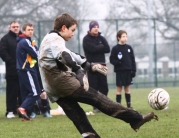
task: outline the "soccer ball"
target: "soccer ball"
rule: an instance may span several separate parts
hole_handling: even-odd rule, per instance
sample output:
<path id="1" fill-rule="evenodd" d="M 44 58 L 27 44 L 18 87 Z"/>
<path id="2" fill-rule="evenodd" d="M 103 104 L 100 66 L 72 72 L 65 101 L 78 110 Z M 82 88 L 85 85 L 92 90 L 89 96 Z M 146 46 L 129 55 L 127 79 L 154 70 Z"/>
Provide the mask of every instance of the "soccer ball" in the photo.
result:
<path id="1" fill-rule="evenodd" d="M 148 98 L 148 102 L 151 107 L 156 110 L 161 110 L 166 109 L 168 108 L 169 100 L 170 102 L 170 97 L 167 91 L 161 88 L 157 88 L 155 89 L 154 89 L 149 93 Z"/>

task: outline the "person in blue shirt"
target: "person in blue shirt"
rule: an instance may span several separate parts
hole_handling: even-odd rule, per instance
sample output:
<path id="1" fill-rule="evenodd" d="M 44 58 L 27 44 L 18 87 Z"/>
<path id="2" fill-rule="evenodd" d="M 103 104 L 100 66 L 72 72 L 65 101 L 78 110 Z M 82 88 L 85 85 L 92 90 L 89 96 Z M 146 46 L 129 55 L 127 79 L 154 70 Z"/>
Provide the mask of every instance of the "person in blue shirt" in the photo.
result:
<path id="1" fill-rule="evenodd" d="M 41 97 L 42 99 L 42 105 L 43 103 L 46 108 L 48 102 L 46 94 L 42 86 L 40 75 L 37 62 L 38 54 L 38 48 L 35 44 L 34 41 L 31 40 L 31 36 L 32 38 L 34 32 L 34 28 L 32 24 L 29 23 L 25 24 L 24 23 L 23 29 L 22 27 L 23 33 L 18 36 L 17 39 L 16 59 L 16 67 L 18 71 L 18 75 L 20 84 L 20 89 L 22 101 L 22 103 L 18 109 L 17 110 L 20 115 L 21 115 L 23 120 L 31 120 L 30 116 L 32 112 L 32 109 L 36 101 Z M 48 111 L 46 114 L 49 114 L 45 117 L 51 117 L 51 116 Z"/>

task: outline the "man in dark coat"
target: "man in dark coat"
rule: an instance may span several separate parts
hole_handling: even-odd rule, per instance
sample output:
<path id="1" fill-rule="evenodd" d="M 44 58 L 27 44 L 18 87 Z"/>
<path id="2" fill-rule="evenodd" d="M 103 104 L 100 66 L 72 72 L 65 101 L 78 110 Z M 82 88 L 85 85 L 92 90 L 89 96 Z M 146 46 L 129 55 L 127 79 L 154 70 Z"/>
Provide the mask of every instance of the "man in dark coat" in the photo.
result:
<path id="1" fill-rule="evenodd" d="M 107 41 L 106 40 L 101 34 L 99 31 L 99 25 L 97 21 L 91 21 L 89 25 L 89 29 L 88 33 L 83 39 L 83 46 L 84 52 L 88 62 L 90 63 L 94 62 L 98 62 L 105 63 L 105 53 L 109 53 L 110 52 L 110 48 Z M 88 79 L 90 87 L 91 87 L 107 96 L 108 92 L 108 89 L 107 76 L 104 75 L 99 73 L 94 73 L 88 72 Z M 94 107 L 94 112 L 98 112 L 99 110 Z"/>
<path id="2" fill-rule="evenodd" d="M 19 82 L 16 67 L 16 47 L 17 45 L 16 38 L 20 31 L 20 26 L 18 22 L 16 21 L 12 21 L 10 24 L 9 28 L 9 32 L 1 38 L 0 43 L 0 56 L 5 63 L 6 69 L 6 77 L 5 75 L 6 81 L 6 117 L 9 118 L 14 118 L 16 113 L 17 106 L 21 104 L 20 91 L 19 86 Z"/>

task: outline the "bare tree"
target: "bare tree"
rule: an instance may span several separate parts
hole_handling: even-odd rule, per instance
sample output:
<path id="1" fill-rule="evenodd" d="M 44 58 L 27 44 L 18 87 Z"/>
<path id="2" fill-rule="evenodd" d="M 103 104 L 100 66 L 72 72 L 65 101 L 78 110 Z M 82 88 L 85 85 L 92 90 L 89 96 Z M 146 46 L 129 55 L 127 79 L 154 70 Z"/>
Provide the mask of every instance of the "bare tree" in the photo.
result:
<path id="1" fill-rule="evenodd" d="M 27 1 L 19 0 L 5 0 L 7 1 L 1 0 L 0 3 L 0 30 L 1 28 L 0 36 L 2 36 L 6 31 L 7 33 L 7 27 L 12 20 L 17 20 L 22 24 L 29 22 L 30 22 L 36 25 L 37 26 L 38 21 L 45 20 L 54 20 L 54 19 L 57 15 L 65 12 L 69 13 L 74 16 L 77 17 L 79 16 L 79 11 L 78 9 L 79 3 L 74 1 L 68 0 L 52 0 L 54 1 L 48 0 L 38 0 L 40 1 L 32 0 L 25 0 Z"/>
<path id="2" fill-rule="evenodd" d="M 132 0 L 122 0 L 118 1 L 114 0 L 111 0 L 109 5 L 110 9 L 109 14 L 107 18 L 117 19 L 119 21 L 118 25 L 120 30 L 121 29 L 125 29 L 129 33 L 131 41 L 131 43 L 137 46 L 137 50 L 140 51 L 146 51 L 147 54 L 148 45 L 147 47 L 147 41 L 149 30 L 149 16 L 151 19 L 150 18 L 151 27 L 152 27 L 150 31 L 151 31 L 153 40 L 152 41 L 154 44 L 154 20 L 155 22 L 157 42 L 159 52 L 158 57 L 166 55 L 169 53 L 173 53 L 173 48 L 168 48 L 167 44 L 172 46 L 176 43 L 179 43 L 179 16 L 178 18 L 179 10 L 179 0 L 172 0 L 168 1 L 160 0 L 157 1 L 153 0 L 140 0 L 136 1 Z M 173 56 L 174 55 L 170 54 L 169 56 Z M 129 19 L 127 20 L 121 20 L 123 19 Z M 142 46 L 146 44 L 146 47 Z M 151 3 L 148 2 L 150 1 Z"/>
<path id="3" fill-rule="evenodd" d="M 179 10 L 179 0 L 163 1 L 161 0 L 160 3 L 157 4 L 158 3 L 154 3 L 154 5 L 157 10 L 155 12 L 156 17 L 158 21 L 159 21 L 163 24 L 165 24 L 165 26 L 163 27 L 159 25 L 157 29 L 158 29 L 158 30 L 165 39 L 170 40 L 178 41 L 179 35 L 179 16 L 178 18 Z M 159 4 L 160 4 L 160 8 L 159 9 Z"/>
<path id="4" fill-rule="evenodd" d="M 163 38 L 171 40 L 178 40 L 179 32 L 179 20 L 178 16 L 179 12 L 179 0 L 173 0 L 167 1 L 161 0 L 155 1 L 153 0 L 153 1 L 150 6 L 152 7 L 152 9 L 151 14 L 152 12 L 151 18 L 156 18 L 158 23 L 157 24 L 157 29 L 163 37 Z M 142 18 L 147 19 L 149 11 L 148 10 L 148 5 L 149 7 L 147 0 L 141 0 L 137 1 L 129 0 L 122 0 L 120 1 L 113 1 L 110 6 L 111 11 L 109 13 L 109 17 L 111 17 L 115 19 L 128 18 Z M 141 34 L 141 36 L 146 36 L 143 34 Z"/>

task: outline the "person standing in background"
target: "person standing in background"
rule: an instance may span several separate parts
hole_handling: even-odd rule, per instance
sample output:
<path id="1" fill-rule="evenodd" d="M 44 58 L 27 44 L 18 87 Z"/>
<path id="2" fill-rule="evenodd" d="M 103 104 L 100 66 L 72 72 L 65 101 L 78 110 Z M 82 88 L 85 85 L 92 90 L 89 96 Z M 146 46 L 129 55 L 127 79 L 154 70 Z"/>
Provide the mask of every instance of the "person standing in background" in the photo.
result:
<path id="1" fill-rule="evenodd" d="M 38 48 L 35 44 L 35 42 L 31 40 L 32 35 L 33 37 L 34 32 L 34 28 L 32 24 L 31 23 L 28 23 L 24 24 L 22 29 L 23 33 L 17 37 L 17 45 L 16 54 L 17 60 L 16 67 L 18 71 L 18 75 L 20 84 L 20 91 L 22 99 L 22 103 L 18 109 L 17 108 L 18 113 L 22 116 L 22 120 L 25 121 L 31 120 L 31 117 L 32 109 L 36 101 L 41 98 L 42 103 L 46 110 L 44 116 L 45 117 L 51 117 L 51 116 L 47 110 L 48 100 L 45 92 L 42 85 L 40 76 L 39 71 L 37 59 L 38 57 Z"/>
<path id="2" fill-rule="evenodd" d="M 101 34 L 99 31 L 99 25 L 97 21 L 91 21 L 89 24 L 89 30 L 87 34 L 83 39 L 83 46 L 84 52 L 88 62 L 90 63 L 94 62 L 92 63 L 98 62 L 105 63 L 105 53 L 109 53 L 110 52 L 110 48 L 107 41 L 106 40 Z M 88 72 L 88 76 L 89 86 L 102 93 L 107 96 L 108 92 L 108 89 L 107 76 L 106 76 L 102 74 L 97 72 L 95 73 Z M 95 107 L 93 107 L 94 112 L 99 112 L 99 110 Z"/>
<path id="3" fill-rule="evenodd" d="M 124 86 L 125 95 L 127 106 L 128 108 L 132 108 L 131 105 L 131 101 L 130 86 L 132 83 L 132 78 L 134 78 L 136 74 L 136 66 L 134 54 L 132 47 L 130 45 L 126 44 L 127 40 L 127 32 L 123 30 L 119 30 L 116 35 L 118 42 L 118 44 L 113 47 L 111 52 L 110 59 L 110 63 L 114 65 L 114 72 L 116 72 L 116 84 L 117 88 L 116 97 L 116 101 L 119 103 L 121 103 L 122 95 L 121 97 L 122 90 L 122 86 Z"/>
<path id="4" fill-rule="evenodd" d="M 6 69 L 6 77 L 5 75 L 6 83 L 6 111 L 5 116 L 8 118 L 14 118 L 17 113 L 17 111 L 16 111 L 18 107 L 21 103 L 20 90 L 19 85 L 19 81 L 17 72 L 16 67 L 16 47 L 17 45 L 16 38 L 20 32 L 20 24 L 16 21 L 12 21 L 10 24 L 9 28 L 9 32 L 5 35 L 2 38 L 0 42 L 0 56 L 5 63 Z"/>

